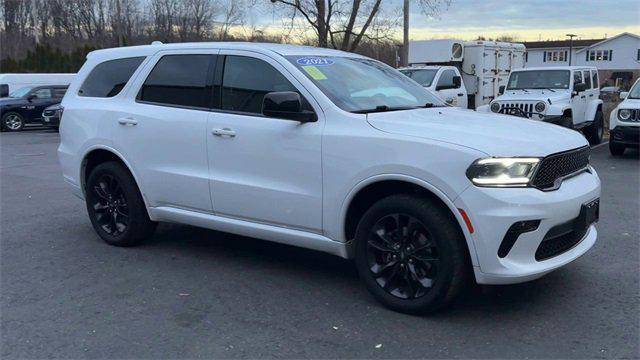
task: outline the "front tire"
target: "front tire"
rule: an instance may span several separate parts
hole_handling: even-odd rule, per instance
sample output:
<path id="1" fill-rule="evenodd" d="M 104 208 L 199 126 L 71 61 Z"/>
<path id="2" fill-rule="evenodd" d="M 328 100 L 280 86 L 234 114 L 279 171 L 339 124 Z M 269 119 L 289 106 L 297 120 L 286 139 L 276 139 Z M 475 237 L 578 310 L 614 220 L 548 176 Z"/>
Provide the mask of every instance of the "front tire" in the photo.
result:
<path id="1" fill-rule="evenodd" d="M 584 129 L 583 132 L 588 141 L 592 145 L 600 144 L 603 138 L 604 128 L 603 116 L 602 111 L 598 110 L 595 115 L 593 123 Z"/>
<path id="2" fill-rule="evenodd" d="M 92 224 L 95 230 L 102 239 L 110 245 L 121 246 L 131 246 L 139 244 L 151 236 L 155 230 L 157 223 L 150 221 L 143 199 L 131 174 L 125 166 L 117 162 L 105 162 L 95 167 L 91 172 L 87 180 L 86 197 L 87 210 Z"/>
<path id="3" fill-rule="evenodd" d="M 609 147 L 610 153 L 614 156 L 622 156 L 625 150 L 625 146 L 615 143 L 614 143 L 611 139 L 609 143 Z"/>
<path id="4" fill-rule="evenodd" d="M 25 122 L 23 117 L 19 114 L 14 112 L 8 112 L 2 117 L 1 121 L 1 125 L 3 130 L 12 131 L 21 131 L 24 127 Z"/>
<path id="5" fill-rule="evenodd" d="M 405 313 L 418 314 L 432 313 L 446 306 L 459 292 L 464 282 L 466 269 L 466 243 L 457 223 L 441 205 L 429 199 L 410 195 L 392 195 L 377 202 L 364 214 L 356 230 L 356 266 L 361 278 L 372 295 L 385 306 L 393 310 Z"/>

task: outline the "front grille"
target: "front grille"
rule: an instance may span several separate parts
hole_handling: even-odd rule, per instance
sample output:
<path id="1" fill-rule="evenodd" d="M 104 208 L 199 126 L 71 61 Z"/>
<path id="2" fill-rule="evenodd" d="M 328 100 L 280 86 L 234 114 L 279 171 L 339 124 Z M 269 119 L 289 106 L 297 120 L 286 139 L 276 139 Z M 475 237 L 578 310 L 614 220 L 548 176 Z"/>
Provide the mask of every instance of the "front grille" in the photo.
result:
<path id="1" fill-rule="evenodd" d="M 640 109 L 632 109 L 630 118 L 626 120 L 622 120 L 618 118 L 619 121 L 624 122 L 640 122 Z"/>
<path id="2" fill-rule="evenodd" d="M 586 146 L 585 147 L 560 153 L 554 154 L 544 158 L 541 162 L 537 171 L 532 181 L 532 185 L 540 189 L 546 190 L 555 188 L 555 184 L 556 180 L 577 172 L 581 170 L 586 169 L 589 163 L 590 151 L 590 147 Z"/>
<path id="3" fill-rule="evenodd" d="M 581 210 L 581 214 L 576 218 L 568 222 L 552 227 L 546 234 L 536 251 L 535 258 L 538 262 L 561 254 L 569 250 L 578 244 L 585 236 L 592 222 L 585 221 L 583 210 Z"/>
<path id="4" fill-rule="evenodd" d="M 510 109 L 517 108 L 521 109 L 526 115 L 527 117 L 531 117 L 533 111 L 534 113 L 534 103 L 500 103 L 500 108 L 499 113 L 504 114 L 511 114 Z M 516 113 L 517 116 L 520 113 Z"/>

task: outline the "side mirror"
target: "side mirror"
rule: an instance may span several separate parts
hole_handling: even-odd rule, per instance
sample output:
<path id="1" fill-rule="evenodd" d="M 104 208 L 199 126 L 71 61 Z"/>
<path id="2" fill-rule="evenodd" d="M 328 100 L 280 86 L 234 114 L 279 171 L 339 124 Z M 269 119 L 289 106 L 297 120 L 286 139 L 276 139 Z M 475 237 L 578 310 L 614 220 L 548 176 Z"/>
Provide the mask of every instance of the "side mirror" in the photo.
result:
<path id="1" fill-rule="evenodd" d="M 505 85 L 501 85 L 500 87 L 499 85 L 499 92 L 498 90 L 499 95 L 503 95 L 505 90 Z"/>
<path id="2" fill-rule="evenodd" d="M 628 92 L 620 92 L 619 96 L 621 100 L 623 100 L 627 98 L 628 94 Z"/>
<path id="3" fill-rule="evenodd" d="M 302 123 L 318 121 L 315 113 L 311 111 L 302 110 L 302 103 L 300 95 L 296 92 L 285 91 L 283 92 L 271 92 L 266 94 L 263 99 L 262 111 L 263 115 L 270 117 L 288 119 L 298 121 Z"/>
<path id="4" fill-rule="evenodd" d="M 4 97 L 8 97 L 9 93 L 9 89 L 8 84 L 1 84 L 0 87 L 0 98 Z"/>
<path id="5" fill-rule="evenodd" d="M 32 100 L 37 98 L 38 97 L 34 94 L 32 94 L 27 97 L 27 101 L 32 102 Z"/>
<path id="6" fill-rule="evenodd" d="M 573 90 L 578 93 L 582 92 L 588 89 L 586 83 L 576 83 L 578 84 L 574 84 Z"/>
<path id="7" fill-rule="evenodd" d="M 462 80 L 460 76 L 454 76 L 452 80 L 453 80 L 454 89 L 455 88 L 459 88 L 461 86 Z"/>

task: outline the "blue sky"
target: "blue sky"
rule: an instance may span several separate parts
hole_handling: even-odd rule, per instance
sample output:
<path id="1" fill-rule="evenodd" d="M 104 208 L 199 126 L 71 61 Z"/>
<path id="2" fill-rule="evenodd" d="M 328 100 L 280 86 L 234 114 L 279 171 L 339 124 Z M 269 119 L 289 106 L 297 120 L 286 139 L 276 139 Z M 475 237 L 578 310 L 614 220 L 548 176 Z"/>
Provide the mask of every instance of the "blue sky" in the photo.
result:
<path id="1" fill-rule="evenodd" d="M 625 31 L 640 34 L 640 1 L 636 0 L 516 0 L 512 1 L 498 0 L 452 0 L 451 5 L 436 17 L 426 17 L 420 11 L 416 2 L 412 1 L 410 36 L 413 39 L 450 38 L 472 39 L 480 35 L 491 37 L 502 35 L 512 35 L 523 41 L 530 40 L 562 39 L 567 32 L 576 33 L 581 38 L 600 38 L 606 36 L 612 36 Z M 255 19 L 258 18 L 257 25 L 277 28 L 281 26 L 281 21 L 271 16 L 251 16 Z M 402 5 L 402 0 L 385 0 L 385 10 L 389 11 Z"/>

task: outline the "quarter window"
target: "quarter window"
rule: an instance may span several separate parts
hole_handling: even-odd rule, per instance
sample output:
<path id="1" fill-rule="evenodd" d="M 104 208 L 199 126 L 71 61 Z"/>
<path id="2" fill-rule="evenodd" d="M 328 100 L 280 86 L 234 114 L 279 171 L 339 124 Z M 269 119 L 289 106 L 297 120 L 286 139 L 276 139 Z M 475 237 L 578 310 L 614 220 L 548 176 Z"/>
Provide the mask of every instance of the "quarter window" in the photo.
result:
<path id="1" fill-rule="evenodd" d="M 266 94 L 270 92 L 291 91 L 298 92 L 296 88 L 277 70 L 269 64 L 259 59 L 242 56 L 226 56 L 222 84 L 221 109 L 226 110 L 261 114 L 263 99 Z"/>
<path id="2" fill-rule="evenodd" d="M 133 57 L 107 61 L 99 64 L 90 73 L 80 88 L 78 95 L 86 97 L 111 97 L 115 96 L 119 93 L 142 62 L 145 57 Z"/>
<path id="3" fill-rule="evenodd" d="M 138 96 L 139 100 L 152 103 L 201 108 L 209 108 L 212 99 L 211 74 L 210 67 L 215 56 L 203 54 L 191 54 L 187 55 L 165 55 L 157 63 L 143 84 Z"/>

